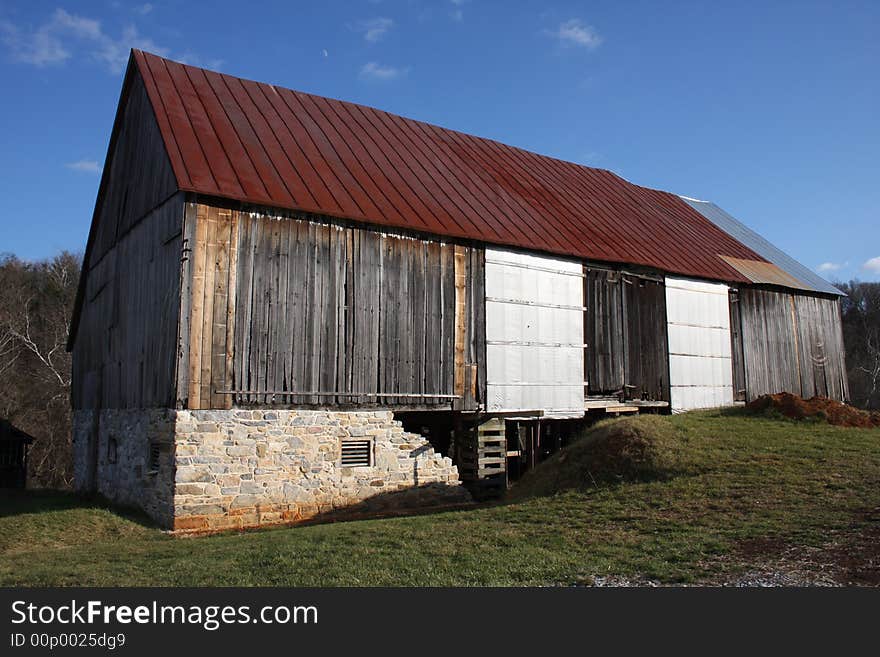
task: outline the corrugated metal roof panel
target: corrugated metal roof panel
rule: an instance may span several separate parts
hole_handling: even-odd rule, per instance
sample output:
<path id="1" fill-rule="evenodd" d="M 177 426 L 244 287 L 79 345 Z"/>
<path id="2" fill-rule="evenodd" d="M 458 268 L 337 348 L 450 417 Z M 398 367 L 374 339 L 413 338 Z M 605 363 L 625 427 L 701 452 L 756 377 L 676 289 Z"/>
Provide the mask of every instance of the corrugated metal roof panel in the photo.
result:
<path id="1" fill-rule="evenodd" d="M 681 197 L 685 202 L 727 233 L 759 254 L 766 260 L 776 265 L 786 273 L 798 280 L 801 284 L 793 287 L 829 294 L 842 295 L 840 291 L 814 272 L 779 249 L 718 206 L 711 202 Z"/>
<path id="2" fill-rule="evenodd" d="M 786 287 L 813 291 L 812 287 L 800 281 L 772 263 L 734 258 L 727 256 L 720 256 L 727 262 L 754 283 L 776 285 Z"/>
<path id="3" fill-rule="evenodd" d="M 588 168 L 366 107 L 245 80 L 185 65 L 134 50 L 134 62 L 143 76 L 181 189 L 253 204 L 304 211 L 368 223 L 600 261 L 636 264 L 694 277 L 746 282 L 747 278 L 718 256 L 761 261 L 761 256 L 704 217 L 676 195 L 633 185 L 609 171 Z"/>

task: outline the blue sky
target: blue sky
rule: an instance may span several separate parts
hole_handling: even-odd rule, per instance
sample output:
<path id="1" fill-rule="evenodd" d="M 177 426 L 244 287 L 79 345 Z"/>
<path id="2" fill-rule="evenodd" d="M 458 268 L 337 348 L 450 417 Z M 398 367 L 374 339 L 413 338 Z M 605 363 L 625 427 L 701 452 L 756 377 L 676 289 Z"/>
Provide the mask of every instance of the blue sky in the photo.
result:
<path id="1" fill-rule="evenodd" d="M 4 133 L 0 159 L 0 186 L 6 203 L 0 218 L 0 250 L 31 259 L 84 247 L 129 48 L 133 46 L 227 73 L 366 104 L 587 165 L 608 168 L 636 183 L 715 202 L 827 278 L 880 280 L 880 73 L 880 2 L 491 2 L 487 0 L 393 0 L 350 2 L 195 2 L 182 0 L 62 2 L 0 2 L 0 118 Z"/>

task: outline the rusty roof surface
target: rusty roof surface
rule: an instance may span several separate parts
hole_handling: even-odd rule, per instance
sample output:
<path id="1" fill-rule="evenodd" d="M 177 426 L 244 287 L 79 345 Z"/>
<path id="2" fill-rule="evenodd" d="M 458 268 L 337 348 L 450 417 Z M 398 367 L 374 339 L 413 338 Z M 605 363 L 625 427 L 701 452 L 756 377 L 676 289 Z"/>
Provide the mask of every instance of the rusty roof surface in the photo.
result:
<path id="1" fill-rule="evenodd" d="M 736 269 L 753 283 L 775 285 L 798 289 L 813 291 L 812 287 L 789 274 L 773 263 L 735 258 L 727 256 L 721 256 L 725 261 Z"/>
<path id="2" fill-rule="evenodd" d="M 374 224 L 600 261 L 637 264 L 683 275 L 738 282 L 750 280 L 719 255 L 763 262 L 764 258 L 727 233 L 674 194 L 635 185 L 606 170 L 590 168 L 353 103 L 326 98 L 192 67 L 136 50 L 132 56 L 144 80 L 180 189 L 263 206 L 304 211 Z"/>

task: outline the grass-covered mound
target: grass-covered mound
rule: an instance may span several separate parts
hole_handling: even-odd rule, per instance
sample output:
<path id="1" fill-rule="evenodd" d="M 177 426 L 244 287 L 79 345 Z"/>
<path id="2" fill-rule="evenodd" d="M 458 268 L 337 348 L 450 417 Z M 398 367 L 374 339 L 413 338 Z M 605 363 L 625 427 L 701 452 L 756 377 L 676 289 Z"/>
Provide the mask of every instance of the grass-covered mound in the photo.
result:
<path id="1" fill-rule="evenodd" d="M 524 476 L 509 493 L 512 499 L 550 495 L 566 490 L 581 489 L 625 481 L 649 481 L 666 479 L 674 475 L 680 464 L 679 456 L 685 436 L 666 419 L 659 416 L 646 415 L 601 421 L 585 430 L 583 434 L 565 449 L 545 461 Z"/>

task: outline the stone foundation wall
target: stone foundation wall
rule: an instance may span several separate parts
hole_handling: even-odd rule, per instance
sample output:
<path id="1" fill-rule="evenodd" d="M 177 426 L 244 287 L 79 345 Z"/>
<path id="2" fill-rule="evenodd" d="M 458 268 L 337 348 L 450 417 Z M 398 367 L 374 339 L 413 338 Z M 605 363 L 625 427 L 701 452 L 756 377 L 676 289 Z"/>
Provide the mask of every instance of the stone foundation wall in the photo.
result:
<path id="1" fill-rule="evenodd" d="M 137 409 L 133 410 L 102 410 L 97 417 L 95 411 L 75 411 L 73 422 L 73 452 L 75 487 L 82 492 L 95 491 L 117 504 L 142 509 L 160 525 L 167 528 L 173 526 L 174 498 L 174 442 L 176 419 L 176 411 L 167 409 Z M 90 466 L 94 454 L 98 457 L 94 480 L 92 482 Z M 151 446 L 157 449 L 158 463 L 151 462 Z M 93 446 L 92 436 L 97 430 L 97 447 Z"/>
<path id="2" fill-rule="evenodd" d="M 390 411 L 232 410 L 179 411 L 159 409 L 155 410 L 101 411 L 98 427 L 97 490 L 116 503 L 141 507 L 161 525 L 184 533 L 376 514 L 439 505 L 454 505 L 471 501 L 450 459 L 437 454 L 423 436 L 405 432 Z M 89 411 L 76 411 L 74 423 L 74 457 L 77 488 L 87 489 L 90 456 L 89 435 L 95 430 L 94 415 Z M 341 447 L 344 440 L 370 440 L 372 457 L 370 466 L 342 467 Z M 151 446 L 158 446 L 158 470 L 151 470 Z"/>
<path id="3" fill-rule="evenodd" d="M 469 495 L 459 483 L 457 470 L 450 459 L 435 453 L 426 439 L 416 434 L 406 433 L 390 411 L 360 412 L 238 410 L 230 411 L 178 411 L 176 449 L 175 530 L 195 531 L 335 517 L 425 506 L 429 504 L 455 504 L 469 501 Z M 341 442 L 348 439 L 372 441 L 372 465 L 367 467 L 341 467 Z"/>

